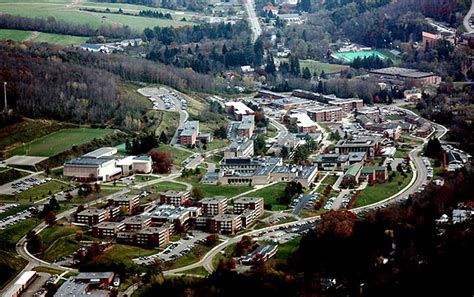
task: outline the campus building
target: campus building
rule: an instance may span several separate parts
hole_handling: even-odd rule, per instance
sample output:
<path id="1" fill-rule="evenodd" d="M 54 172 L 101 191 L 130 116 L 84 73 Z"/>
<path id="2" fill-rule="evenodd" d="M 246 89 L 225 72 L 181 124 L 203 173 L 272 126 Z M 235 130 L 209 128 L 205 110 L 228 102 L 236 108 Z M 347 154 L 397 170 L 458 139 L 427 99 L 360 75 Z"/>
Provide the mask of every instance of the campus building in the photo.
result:
<path id="1" fill-rule="evenodd" d="M 205 198 L 199 201 L 199 205 L 201 206 L 203 216 L 214 216 L 219 214 L 223 214 L 226 212 L 227 208 L 227 198 L 218 196 L 219 197 L 215 197 Z"/>
<path id="2" fill-rule="evenodd" d="M 154 246 L 162 246 L 170 242 L 170 230 L 168 225 L 164 225 L 160 227 L 147 227 L 138 231 L 136 234 L 136 243 L 141 245 Z"/>
<path id="3" fill-rule="evenodd" d="M 234 101 L 230 102 L 226 102 L 225 105 L 225 109 L 227 113 L 233 115 L 234 117 L 237 121 L 241 121 L 245 115 L 253 115 L 254 111 L 248 107 L 248 106 L 241 102 L 237 101 Z"/>
<path id="4" fill-rule="evenodd" d="M 221 214 L 214 216 L 211 221 L 211 232 L 224 233 L 234 234 L 235 233 L 241 230 L 242 226 L 242 222 L 241 217 L 239 214 Z"/>
<path id="5" fill-rule="evenodd" d="M 238 137 L 242 137 L 250 139 L 252 136 L 254 132 L 255 126 L 255 122 L 254 115 L 243 115 L 241 119 L 241 121 L 237 128 L 237 135 Z"/>
<path id="6" fill-rule="evenodd" d="M 183 127 L 179 128 L 178 131 L 178 140 L 179 144 L 184 145 L 188 145 L 190 146 L 195 145 L 197 138 L 199 134 L 199 121 L 188 121 L 184 123 Z"/>
<path id="7" fill-rule="evenodd" d="M 342 109 L 341 107 L 327 106 L 320 106 L 312 108 L 311 108 L 306 111 L 308 115 L 313 121 L 318 122 L 338 122 L 342 120 L 343 114 Z"/>
<path id="8" fill-rule="evenodd" d="M 298 113 L 293 113 L 289 115 L 289 117 L 290 125 L 294 125 L 297 127 L 298 133 L 313 133 L 317 131 L 318 129 L 317 125 L 306 113 L 302 113 L 296 112 Z"/>
<path id="9" fill-rule="evenodd" d="M 254 145 L 253 140 L 248 139 L 244 139 L 242 140 L 238 140 L 233 142 L 228 146 L 224 152 L 224 158 L 246 157 L 249 157 L 253 155 L 254 151 Z"/>
<path id="10" fill-rule="evenodd" d="M 66 176 L 73 177 L 81 181 L 89 181 L 93 180 L 105 182 L 120 178 L 122 176 L 122 172 L 121 168 L 116 166 L 116 159 L 111 156 L 117 153 L 117 148 L 102 148 L 66 162 L 63 169 L 63 175 Z"/>
<path id="11" fill-rule="evenodd" d="M 347 154 L 355 152 L 365 152 L 369 158 L 373 158 L 375 155 L 379 145 L 378 140 L 374 139 L 364 138 L 357 139 L 346 139 L 338 141 L 336 145 L 336 153 L 343 154 Z"/>
<path id="12" fill-rule="evenodd" d="M 404 85 L 408 87 L 412 87 L 414 86 L 419 87 L 427 85 L 439 85 L 442 81 L 441 77 L 431 72 L 423 72 L 416 69 L 403 68 L 397 67 L 390 67 L 387 68 L 371 70 L 369 74 L 370 78 L 378 82 L 386 82 L 397 85 Z"/>
<path id="13" fill-rule="evenodd" d="M 94 237 L 114 237 L 116 236 L 118 232 L 123 231 L 125 228 L 125 224 L 122 222 L 101 222 L 100 224 L 94 225 L 92 229 L 92 233 Z"/>
<path id="14" fill-rule="evenodd" d="M 111 205 L 117 206 L 124 210 L 129 214 L 133 214 L 137 209 L 139 206 L 140 200 L 140 196 L 138 195 L 132 196 L 134 195 L 121 195 L 121 196 L 109 198 L 108 200 L 108 204 Z"/>
<path id="15" fill-rule="evenodd" d="M 182 191 L 168 190 L 168 191 L 160 193 L 160 203 L 163 204 L 168 204 L 176 206 L 181 206 L 185 204 L 190 198 L 189 192 L 187 191 Z"/>

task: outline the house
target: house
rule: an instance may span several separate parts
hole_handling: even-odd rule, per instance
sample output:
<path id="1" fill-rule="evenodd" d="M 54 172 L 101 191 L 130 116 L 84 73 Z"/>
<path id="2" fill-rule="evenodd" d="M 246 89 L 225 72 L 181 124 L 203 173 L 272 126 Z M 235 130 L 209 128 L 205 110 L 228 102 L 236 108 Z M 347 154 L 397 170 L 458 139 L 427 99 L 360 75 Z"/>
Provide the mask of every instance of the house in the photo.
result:
<path id="1" fill-rule="evenodd" d="M 190 146 L 195 145 L 197 138 L 199 134 L 199 122 L 197 121 L 188 121 L 184 123 L 183 127 L 179 128 L 178 131 L 178 140 L 179 144 L 183 145 L 187 145 Z"/>

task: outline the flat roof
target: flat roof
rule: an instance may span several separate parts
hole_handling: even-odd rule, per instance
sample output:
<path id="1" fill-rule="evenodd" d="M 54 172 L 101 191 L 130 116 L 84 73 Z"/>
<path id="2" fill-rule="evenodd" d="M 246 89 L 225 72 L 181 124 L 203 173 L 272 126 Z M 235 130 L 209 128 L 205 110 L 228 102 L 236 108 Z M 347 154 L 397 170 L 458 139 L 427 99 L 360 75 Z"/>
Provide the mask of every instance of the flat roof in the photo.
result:
<path id="1" fill-rule="evenodd" d="M 227 107 L 232 106 L 233 108 L 233 112 L 236 114 L 253 114 L 254 112 L 253 110 L 243 103 L 239 101 L 232 101 L 230 102 L 226 102 L 225 105 Z"/>
<path id="2" fill-rule="evenodd" d="M 82 156 L 84 157 L 99 158 L 105 155 L 113 155 L 117 153 L 117 148 L 113 147 L 104 147 L 97 149 Z"/>
<path id="3" fill-rule="evenodd" d="M 382 75 L 388 75 L 405 77 L 412 78 L 421 78 L 435 75 L 434 73 L 430 72 L 423 72 L 416 69 L 405 68 L 397 67 L 387 67 L 389 68 L 385 68 L 372 70 L 369 72 L 372 73 Z"/>
<path id="4" fill-rule="evenodd" d="M 214 220 L 221 220 L 223 221 L 228 220 L 232 220 L 240 217 L 240 215 L 236 214 L 220 214 L 213 217 Z"/>
<path id="5" fill-rule="evenodd" d="M 25 271 L 20 277 L 15 283 L 15 284 L 20 285 L 24 285 L 30 281 L 32 277 L 34 277 L 36 275 L 36 271 Z"/>
<path id="6" fill-rule="evenodd" d="M 254 116 L 252 115 L 244 115 L 240 124 L 238 127 L 238 129 L 249 129 L 253 127 L 254 125 Z"/>
<path id="7" fill-rule="evenodd" d="M 292 119 L 296 119 L 297 122 L 297 126 L 306 128 L 316 126 L 316 123 L 305 113 L 293 113 L 295 114 L 291 114 L 290 117 Z"/>
<path id="8" fill-rule="evenodd" d="M 90 208 L 88 208 L 77 214 L 80 215 L 88 216 L 97 215 L 106 212 L 106 210 L 104 209 Z"/>
<path id="9" fill-rule="evenodd" d="M 237 203 L 249 203 L 254 202 L 252 203 L 258 202 L 263 200 L 263 198 L 261 197 L 241 197 L 235 200 L 234 199 L 234 204 Z"/>
<path id="10" fill-rule="evenodd" d="M 115 158 L 109 158 L 103 157 L 99 158 L 91 157 L 79 157 L 66 162 L 64 166 L 73 166 L 94 167 L 98 167 L 110 162 L 115 162 Z"/>
<path id="11" fill-rule="evenodd" d="M 107 279 L 114 275 L 114 272 L 81 272 L 76 276 L 73 278 L 77 280 L 92 279 Z"/>
<path id="12" fill-rule="evenodd" d="M 101 222 L 93 226 L 102 229 L 111 229 L 124 225 L 124 223 L 122 222 Z"/>
<path id="13" fill-rule="evenodd" d="M 182 131 L 180 134 L 180 136 L 191 136 L 196 133 L 198 133 L 199 127 L 199 122 L 197 121 L 186 121 L 183 126 Z"/>
<path id="14" fill-rule="evenodd" d="M 227 197 L 221 196 L 214 196 L 216 197 L 211 197 L 205 198 L 199 201 L 201 203 L 212 204 L 216 204 L 221 202 L 225 202 L 227 201 Z"/>

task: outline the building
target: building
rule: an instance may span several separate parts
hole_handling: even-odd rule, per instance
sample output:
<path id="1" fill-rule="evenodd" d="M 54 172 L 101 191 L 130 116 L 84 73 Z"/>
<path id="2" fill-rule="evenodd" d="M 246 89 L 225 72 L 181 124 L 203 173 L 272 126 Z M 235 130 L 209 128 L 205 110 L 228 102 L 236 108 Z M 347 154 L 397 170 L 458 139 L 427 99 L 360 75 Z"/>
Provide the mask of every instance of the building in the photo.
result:
<path id="1" fill-rule="evenodd" d="M 305 113 L 294 113 L 289 116 L 291 126 L 292 125 L 296 125 L 299 134 L 300 133 L 313 133 L 317 131 L 318 129 L 317 124 Z"/>
<path id="2" fill-rule="evenodd" d="M 275 109 L 283 110 L 300 109 L 305 109 L 314 106 L 314 101 L 296 97 L 285 97 L 287 98 L 279 99 L 274 99 L 271 104 Z"/>
<path id="3" fill-rule="evenodd" d="M 143 229 L 146 227 L 150 226 L 151 222 L 151 218 L 148 216 L 140 215 L 136 215 L 138 216 L 134 216 L 128 217 L 121 222 L 124 223 L 125 227 L 125 231 L 135 231 Z"/>
<path id="4" fill-rule="evenodd" d="M 264 211 L 264 199 L 260 197 L 242 197 L 235 200 L 234 199 L 234 204 L 233 209 L 234 213 L 239 214 L 243 213 L 245 209 L 256 210 L 256 213 L 257 217 L 263 215 Z"/>
<path id="5" fill-rule="evenodd" d="M 242 264 L 247 265 L 251 265 L 255 264 L 256 261 L 266 261 L 277 253 L 278 249 L 278 245 L 259 245 L 255 250 L 244 256 L 240 260 Z"/>
<path id="6" fill-rule="evenodd" d="M 109 53 L 109 49 L 105 45 L 99 44 L 95 44 L 85 43 L 80 45 L 80 48 L 83 50 L 96 53 L 104 53 L 108 54 Z"/>
<path id="7" fill-rule="evenodd" d="M 439 85 L 442 81 L 441 77 L 431 72 L 422 72 L 416 69 L 403 68 L 397 67 L 388 67 L 390 68 L 377 69 L 370 71 L 370 78 L 379 82 L 386 82 L 397 85 L 403 85 L 411 87 L 415 86 L 419 87 L 427 85 Z"/>
<path id="8" fill-rule="evenodd" d="M 383 183 L 387 181 L 388 177 L 387 168 L 383 166 L 374 166 L 370 167 L 366 167 L 362 168 L 361 173 L 359 179 L 361 181 L 365 181 L 369 183 L 379 182 Z"/>
<path id="9" fill-rule="evenodd" d="M 160 193 L 160 203 L 163 204 L 168 204 L 176 206 L 181 206 L 185 204 L 190 198 L 189 193 L 190 195 L 189 191 L 182 191 L 168 190 L 168 191 Z"/>
<path id="10" fill-rule="evenodd" d="M 242 137 L 250 139 L 252 137 L 255 127 L 255 122 L 254 115 L 243 115 L 240 123 L 237 128 L 237 135 L 238 137 Z"/>
<path id="11" fill-rule="evenodd" d="M 178 129 L 178 140 L 179 144 L 184 145 L 191 146 L 196 144 L 196 141 L 199 134 L 199 122 L 197 121 L 188 121 L 184 123 L 183 127 Z"/>
<path id="12" fill-rule="evenodd" d="M 105 151 L 103 150 L 108 148 L 103 148 L 74 159 L 73 159 L 64 163 L 63 174 L 65 176 L 73 177 L 81 181 L 101 181 L 105 182 L 120 178 L 122 176 L 122 172 L 121 168 L 117 167 L 115 158 L 109 156 L 110 150 L 106 155 L 97 153 L 100 150 Z M 113 153 L 118 151 L 114 148 L 110 148 Z"/>
<path id="13" fill-rule="evenodd" d="M 259 98 L 276 99 L 280 99 L 287 98 L 288 96 L 284 94 L 270 91 L 266 90 L 260 90 L 255 96 L 255 98 Z"/>
<path id="14" fill-rule="evenodd" d="M 241 121 L 243 116 L 246 115 L 253 115 L 254 111 L 248 107 L 248 106 L 241 102 L 237 101 L 232 101 L 230 102 L 226 102 L 225 104 L 225 108 L 226 112 L 232 115 L 233 115 L 236 120 Z"/>
<path id="15" fill-rule="evenodd" d="M 323 97 L 328 100 L 328 104 L 334 106 L 341 108 L 343 112 L 344 112 L 348 113 L 352 111 L 357 110 L 363 107 L 363 101 L 362 99 L 354 98 L 343 99 L 328 95 Z"/>
<path id="16" fill-rule="evenodd" d="M 362 168 L 363 167 L 361 163 L 355 163 L 349 166 L 344 174 L 342 183 L 353 183 L 358 184 L 359 182 L 359 178 L 361 174 Z"/>
<path id="17" fill-rule="evenodd" d="M 80 272 L 77 276 L 73 276 L 66 280 L 58 289 L 54 295 L 54 297 L 88 296 L 95 297 L 106 297 L 110 296 L 110 291 L 108 291 L 108 287 L 114 282 L 114 278 L 115 276 L 114 272 Z"/>
<path id="18" fill-rule="evenodd" d="M 319 107 L 311 108 L 306 111 L 308 115 L 313 121 L 318 122 L 338 122 L 342 120 L 343 114 L 342 109 L 341 107 L 327 106 L 321 106 Z"/>
<path id="19" fill-rule="evenodd" d="M 222 196 L 218 196 L 218 197 L 205 198 L 199 201 L 199 205 L 201 206 L 203 216 L 213 216 L 226 213 L 227 207 L 227 198 Z"/>
<path id="20" fill-rule="evenodd" d="M 246 157 L 248 157 L 253 156 L 254 152 L 254 145 L 253 140 L 248 139 L 244 139 L 242 140 L 238 140 L 233 142 L 228 146 L 224 152 L 224 158 Z"/>
<path id="21" fill-rule="evenodd" d="M 175 228 L 180 227 L 184 227 L 187 225 L 189 218 L 195 218 L 201 215 L 201 208 L 197 207 L 177 207 L 173 205 L 164 204 L 162 205 L 158 205 L 149 211 L 142 215 L 150 216 L 153 222 L 162 224 L 166 223 L 170 223 L 172 227 L 171 234 Z"/>
<path id="22" fill-rule="evenodd" d="M 228 233 L 233 234 L 241 230 L 242 226 L 241 216 L 238 214 L 220 214 L 213 217 L 211 223 L 211 230 L 212 232 L 223 233 Z"/>
<path id="23" fill-rule="evenodd" d="M 110 212 L 106 209 L 89 208 L 82 211 L 77 214 L 77 222 L 80 223 L 90 225 L 90 226 L 95 225 L 104 221 L 106 221 L 110 219 Z"/>
<path id="24" fill-rule="evenodd" d="M 336 170 L 342 170 L 349 166 L 349 156 L 346 154 L 337 154 L 332 153 L 328 154 L 319 154 L 315 156 L 314 161 L 314 162 L 319 170 L 325 170 L 329 171 Z"/>
<path id="25" fill-rule="evenodd" d="M 1 296 L 10 297 L 17 297 L 21 296 L 23 292 L 27 290 L 27 289 L 34 281 L 38 276 L 38 274 L 34 271 L 25 271 L 19 278 L 10 288 L 9 290 L 4 293 L 6 294 Z"/>
<path id="26" fill-rule="evenodd" d="M 118 232 L 123 231 L 125 228 L 125 224 L 122 222 L 101 222 L 100 224 L 94 225 L 92 229 L 92 233 L 94 237 L 114 237 L 116 236 Z"/>
<path id="27" fill-rule="evenodd" d="M 423 49 L 426 49 L 426 47 L 431 48 L 433 48 L 436 44 L 438 40 L 442 39 L 442 36 L 438 34 L 434 34 L 427 32 L 422 31 L 422 45 Z"/>
<path id="28" fill-rule="evenodd" d="M 117 161 L 116 166 L 121 168 L 123 175 L 127 176 L 131 174 L 136 173 L 147 174 L 152 172 L 152 160 L 150 156 L 143 155 L 145 156 L 129 156 L 123 159 Z"/>
<path id="29" fill-rule="evenodd" d="M 271 13 L 274 15 L 277 15 L 279 11 L 280 10 L 276 7 L 270 4 L 263 6 L 263 11 L 268 14 Z"/>
<path id="30" fill-rule="evenodd" d="M 413 89 L 406 90 L 404 91 L 404 95 L 405 101 L 410 102 L 417 102 L 420 100 L 421 100 L 423 93 L 421 89 L 419 88 L 411 88 Z"/>
<path id="31" fill-rule="evenodd" d="M 302 24 L 303 22 L 302 18 L 297 14 L 279 14 L 278 17 L 281 20 L 289 24 Z"/>
<path id="32" fill-rule="evenodd" d="M 113 281 L 115 276 L 114 272 L 80 272 L 76 277 L 75 275 L 74 279 L 79 282 L 85 283 L 102 286 L 109 286 Z"/>
<path id="33" fill-rule="evenodd" d="M 136 211 L 139 206 L 140 202 L 140 196 L 138 195 L 132 196 L 134 195 L 121 195 L 121 196 L 110 198 L 108 200 L 108 204 L 120 207 L 120 208 L 125 210 L 128 214 L 132 214 Z"/>
<path id="34" fill-rule="evenodd" d="M 162 246 L 169 243 L 170 237 L 170 229 L 168 225 L 164 225 L 160 227 L 147 227 L 141 230 L 136 233 L 136 240 L 137 244 L 149 246 Z"/>
<path id="35" fill-rule="evenodd" d="M 357 139 L 346 139 L 338 141 L 336 145 L 336 153 L 343 154 L 347 154 L 355 152 L 365 152 L 369 158 L 373 158 L 377 152 L 379 144 L 378 140 L 374 139 L 364 138 Z"/>
<path id="36" fill-rule="evenodd" d="M 282 158 L 278 157 L 242 157 L 238 158 L 228 158 L 221 160 L 220 165 L 219 177 L 218 181 L 222 184 L 244 184 L 259 185 L 268 184 L 271 179 L 270 174 L 275 167 L 282 164 Z"/>
<path id="37" fill-rule="evenodd" d="M 305 166 L 285 165 L 280 166 L 276 166 L 270 173 L 270 181 L 275 182 L 290 182 L 295 181 L 293 182 L 301 183 L 303 187 L 308 188 L 313 181 L 316 177 L 317 173 L 317 166 Z"/>

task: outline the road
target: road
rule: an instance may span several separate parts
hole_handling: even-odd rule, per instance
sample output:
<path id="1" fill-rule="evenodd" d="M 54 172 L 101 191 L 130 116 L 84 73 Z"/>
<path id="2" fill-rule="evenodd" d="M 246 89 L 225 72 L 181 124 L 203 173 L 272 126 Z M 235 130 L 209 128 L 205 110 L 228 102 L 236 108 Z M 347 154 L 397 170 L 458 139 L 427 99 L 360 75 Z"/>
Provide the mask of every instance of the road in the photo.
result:
<path id="1" fill-rule="evenodd" d="M 469 21 L 473 15 L 474 13 L 474 0 L 471 2 L 471 6 L 470 9 L 464 18 L 463 23 L 464 26 L 469 33 L 470 33 L 474 32 L 474 28 L 470 26 Z"/>
<path id="2" fill-rule="evenodd" d="M 253 33 L 252 36 L 252 42 L 255 42 L 260 35 L 262 34 L 262 30 L 255 10 L 255 5 L 254 0 L 244 0 L 243 2 L 244 8 L 247 14 L 250 27 Z"/>
<path id="3" fill-rule="evenodd" d="M 288 134 L 289 133 L 287 127 L 283 125 L 273 118 L 269 118 L 270 120 L 270 122 L 276 129 L 277 127 L 278 133 L 276 137 L 276 143 L 278 143 L 284 139 Z"/>

